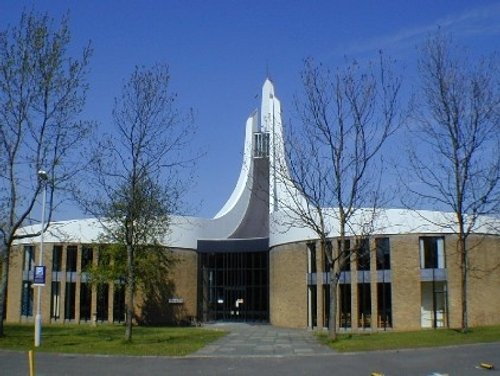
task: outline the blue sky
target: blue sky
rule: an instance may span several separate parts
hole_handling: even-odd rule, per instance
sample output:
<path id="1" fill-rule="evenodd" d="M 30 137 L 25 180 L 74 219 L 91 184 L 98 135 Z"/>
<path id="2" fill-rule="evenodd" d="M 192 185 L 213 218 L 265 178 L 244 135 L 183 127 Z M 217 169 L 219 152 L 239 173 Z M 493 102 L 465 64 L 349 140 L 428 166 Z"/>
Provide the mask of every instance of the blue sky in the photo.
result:
<path id="1" fill-rule="evenodd" d="M 379 49 L 398 61 L 398 66 L 404 76 L 406 90 L 417 84 L 415 77 L 416 48 L 439 25 L 444 30 L 453 34 L 455 41 L 470 47 L 472 54 L 488 54 L 500 48 L 500 1 L 472 0 L 368 1 L 300 1 L 294 0 L 212 1 L 168 0 L 160 1 L 48 0 L 42 1 L 2 0 L 0 4 L 0 29 L 17 23 L 23 8 L 31 8 L 48 13 L 57 19 L 69 9 L 73 47 L 76 52 L 91 39 L 95 54 L 91 60 L 90 87 L 85 117 L 97 121 L 103 129 L 109 127 L 113 100 L 135 65 L 149 65 L 160 62 L 169 64 L 172 77 L 172 89 L 178 94 L 180 108 L 194 108 L 199 131 L 193 146 L 205 149 L 207 154 L 196 166 L 197 183 L 188 194 L 189 201 L 197 208 L 196 215 L 212 217 L 223 205 L 236 183 L 241 163 L 244 126 L 247 116 L 260 104 L 256 98 L 267 75 L 273 80 L 284 111 L 284 121 L 294 121 L 293 98 L 300 90 L 300 74 L 304 58 L 310 57 L 332 67 L 342 64 L 345 56 L 363 61 L 376 57 Z M 64 219 L 79 215 L 67 207 L 57 218 Z"/>

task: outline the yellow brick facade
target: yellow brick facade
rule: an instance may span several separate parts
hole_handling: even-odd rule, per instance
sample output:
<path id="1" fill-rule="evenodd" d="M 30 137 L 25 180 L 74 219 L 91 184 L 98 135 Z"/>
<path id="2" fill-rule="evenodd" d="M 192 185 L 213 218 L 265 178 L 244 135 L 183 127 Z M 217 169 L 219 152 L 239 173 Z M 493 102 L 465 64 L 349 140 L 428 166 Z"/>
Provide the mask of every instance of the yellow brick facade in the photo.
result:
<path id="1" fill-rule="evenodd" d="M 422 328 L 422 310 L 424 289 L 423 272 L 421 267 L 420 242 L 421 237 L 438 237 L 443 239 L 445 263 L 445 280 L 443 284 L 446 290 L 446 310 L 443 320 L 443 326 L 457 328 L 461 326 L 462 308 L 460 258 L 456 248 L 456 236 L 436 234 L 405 234 L 401 235 L 383 235 L 390 240 L 390 269 L 388 273 L 391 290 L 392 331 L 418 330 Z M 318 244 L 316 250 L 315 297 L 308 297 L 308 287 L 312 281 L 308 279 L 308 244 L 304 241 L 275 246 L 269 252 L 269 320 L 272 325 L 299 328 L 311 327 L 310 307 L 307 299 L 316 303 L 315 327 L 326 326 L 325 291 L 325 260 Z M 82 322 L 95 320 L 98 302 L 96 287 L 92 287 L 90 302 L 91 317 L 81 317 L 80 296 L 80 285 L 85 282 L 82 272 L 82 245 L 72 244 L 47 244 L 43 262 L 47 267 L 47 283 L 42 289 L 42 317 L 44 322 Z M 159 295 L 151 296 L 151 292 L 138 292 L 136 300 L 136 314 L 139 321 L 151 323 L 159 322 L 177 324 L 187 323 L 199 316 L 200 306 L 198 271 L 198 255 L 196 250 L 176 249 L 170 251 L 174 260 L 170 274 L 165 277 L 165 284 L 158 289 Z M 469 326 L 500 325 L 500 237 L 492 235 L 486 236 L 473 235 L 468 240 L 470 267 L 468 286 Z M 32 304 L 33 316 L 22 316 L 23 266 L 23 247 L 19 247 L 12 253 L 9 277 L 8 300 L 6 315 L 7 322 L 32 321 L 36 307 L 37 287 L 33 289 Z M 369 278 L 363 282 L 370 285 L 370 319 L 365 321 L 365 329 L 381 330 L 379 306 L 379 293 L 380 273 L 376 266 L 375 240 L 377 236 L 370 238 L 370 263 Z M 359 302 L 358 290 L 363 274 L 357 270 L 356 260 L 352 256 L 350 274 L 351 297 L 350 311 L 352 318 L 349 330 L 361 330 L 361 319 L 358 314 Z M 51 318 L 51 285 L 53 274 L 60 283 L 59 316 Z M 74 318 L 65 317 L 65 309 L 69 299 L 64 287 L 69 277 L 75 284 L 74 295 L 71 299 L 74 311 Z M 62 273 L 52 274 L 52 250 L 54 246 L 62 246 Z M 116 322 L 114 315 L 114 284 L 108 286 L 107 315 L 102 321 Z M 65 272 L 68 246 L 76 247 L 76 272 L 70 274 Z M 34 244 L 33 266 L 38 263 L 38 245 Z"/>
<path id="2" fill-rule="evenodd" d="M 270 311 L 270 322 L 272 325 L 288 327 L 305 327 L 307 320 L 307 295 L 306 274 L 307 270 L 306 249 L 305 245 L 299 243 L 297 244 L 290 244 L 270 249 L 269 291 Z"/>
<path id="3" fill-rule="evenodd" d="M 16 247 L 12 253 L 9 273 L 8 300 L 6 315 L 6 322 L 15 322 L 32 321 L 37 309 L 36 305 L 38 290 L 42 292 L 41 305 L 42 319 L 44 323 L 55 322 L 73 322 L 96 321 L 97 303 L 97 286 L 91 286 L 90 309 L 90 318 L 81 318 L 80 296 L 82 284 L 86 282 L 82 267 L 82 245 L 70 244 L 46 244 L 44 248 L 43 263 L 47 268 L 45 286 L 39 288 L 32 285 L 31 315 L 25 316 L 21 314 L 22 310 L 23 279 L 27 273 L 23 270 L 24 246 Z M 150 323 L 188 323 L 196 316 L 197 302 L 197 251 L 175 249 L 167 251 L 173 261 L 169 275 L 165 279 L 165 284 L 158 287 L 154 298 L 149 295 L 139 291 L 135 299 L 135 314 L 138 321 L 146 321 Z M 110 283 L 105 289 L 107 293 L 106 317 L 98 320 L 111 322 L 122 320 L 114 316 L 114 291 L 117 285 Z M 53 303 L 52 290 L 53 275 L 60 284 L 59 303 L 58 315 L 51 313 Z M 76 272 L 67 273 L 65 269 L 66 264 L 68 247 L 76 247 Z M 56 274 L 52 270 L 53 262 L 52 258 L 54 245 L 62 247 L 61 260 L 62 271 Z M 74 313 L 72 317 L 66 317 L 66 308 L 70 298 L 65 286 L 69 279 L 74 283 L 74 296 L 70 297 Z M 39 265 L 39 250 L 38 245 L 33 245 L 33 257 L 32 265 Z M 93 263 L 97 262 L 97 246 L 85 246 L 93 248 Z M 154 307 L 151 303 L 159 303 L 162 307 Z M 147 320 L 143 317 L 146 313 L 150 314 Z"/>
<path id="4" fill-rule="evenodd" d="M 456 250 L 456 236 L 437 234 L 406 234 L 383 236 L 390 239 L 390 267 L 392 330 L 403 331 L 422 329 L 423 282 L 420 251 L 420 239 L 426 237 L 442 238 L 444 243 L 445 273 L 445 281 L 436 280 L 436 284 L 444 285 L 446 292 L 445 300 L 446 307 L 443 319 L 444 327 L 458 328 L 461 326 L 462 312 L 460 257 Z M 292 327 L 305 327 L 309 325 L 307 318 L 308 307 L 307 298 L 307 242 L 301 242 L 274 247 L 271 251 L 270 282 L 270 320 L 273 325 Z M 468 283 L 468 320 L 470 326 L 493 325 L 500 325 L 500 246 L 500 236 L 471 235 L 468 241 L 470 261 L 470 269 Z M 368 329 L 381 330 L 378 308 L 377 284 L 381 282 L 377 274 L 374 235 L 370 242 L 370 273 L 371 321 L 368 321 Z M 352 321 L 349 330 L 361 330 L 361 318 L 358 314 L 358 284 L 362 282 L 353 256 L 351 263 L 351 307 Z M 319 251 L 318 244 L 316 257 L 317 267 L 317 296 L 316 303 L 318 328 L 326 324 L 323 305 L 324 297 L 323 281 L 324 259 Z"/>

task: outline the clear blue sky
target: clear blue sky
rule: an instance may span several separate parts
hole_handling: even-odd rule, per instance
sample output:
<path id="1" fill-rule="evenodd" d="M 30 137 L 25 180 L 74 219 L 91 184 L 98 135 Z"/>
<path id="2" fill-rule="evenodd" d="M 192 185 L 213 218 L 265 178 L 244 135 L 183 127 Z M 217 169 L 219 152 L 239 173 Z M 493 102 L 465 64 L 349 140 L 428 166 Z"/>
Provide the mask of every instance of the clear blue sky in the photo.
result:
<path id="1" fill-rule="evenodd" d="M 17 22 L 24 7 L 46 12 L 57 19 L 69 9 L 73 37 L 72 46 L 77 52 L 90 39 L 94 48 L 94 55 L 91 62 L 90 89 L 85 117 L 98 121 L 102 128 L 109 126 L 113 100 L 135 65 L 150 65 L 157 62 L 169 63 L 172 77 L 172 89 L 179 94 L 181 108 L 194 108 L 199 132 L 194 145 L 204 148 L 208 153 L 197 165 L 197 185 L 188 193 L 190 199 L 199 209 L 196 214 L 209 217 L 215 214 L 229 196 L 237 179 L 241 163 L 245 119 L 259 104 L 255 98 L 268 74 L 273 80 L 284 111 L 284 121 L 293 118 L 293 96 L 300 91 L 300 71 L 305 57 L 312 57 L 332 67 L 342 63 L 344 56 L 361 60 L 375 58 L 379 49 L 397 60 L 404 71 L 406 88 L 414 85 L 416 48 L 439 25 L 444 30 L 452 33 L 456 41 L 470 47 L 474 54 L 488 54 L 500 48 L 500 1 L 473 0 L 355 1 L 335 1 L 257 0 L 249 1 L 129 0 L 113 1 L 97 0 L 43 1 L 1 0 L 0 5 L 0 29 Z M 69 218 L 78 214 L 69 211 L 59 214 L 57 218 Z"/>

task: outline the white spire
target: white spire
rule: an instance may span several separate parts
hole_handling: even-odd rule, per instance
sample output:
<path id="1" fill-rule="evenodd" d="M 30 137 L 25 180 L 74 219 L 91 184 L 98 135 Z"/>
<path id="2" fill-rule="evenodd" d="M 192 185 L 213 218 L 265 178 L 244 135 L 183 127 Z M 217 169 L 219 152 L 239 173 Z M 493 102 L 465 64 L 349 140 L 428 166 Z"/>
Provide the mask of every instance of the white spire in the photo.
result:
<path id="1" fill-rule="evenodd" d="M 272 130 L 271 126 L 273 115 L 273 108 L 274 90 L 274 86 L 272 82 L 269 78 L 266 78 L 262 88 L 262 92 L 261 111 L 260 110 L 261 118 L 261 132 L 271 132 Z"/>

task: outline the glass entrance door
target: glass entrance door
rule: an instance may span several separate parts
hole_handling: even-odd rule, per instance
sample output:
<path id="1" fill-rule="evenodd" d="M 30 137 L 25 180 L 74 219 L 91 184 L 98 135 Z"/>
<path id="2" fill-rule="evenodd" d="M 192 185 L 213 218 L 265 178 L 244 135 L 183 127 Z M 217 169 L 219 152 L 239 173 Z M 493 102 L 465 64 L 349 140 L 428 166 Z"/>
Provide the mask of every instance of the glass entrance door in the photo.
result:
<path id="1" fill-rule="evenodd" d="M 269 317 L 268 300 L 268 252 L 243 252 L 237 253 L 226 252 L 222 253 L 201 253 L 201 297 L 202 317 L 203 321 L 263 321 L 267 322 Z"/>

